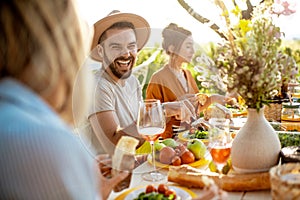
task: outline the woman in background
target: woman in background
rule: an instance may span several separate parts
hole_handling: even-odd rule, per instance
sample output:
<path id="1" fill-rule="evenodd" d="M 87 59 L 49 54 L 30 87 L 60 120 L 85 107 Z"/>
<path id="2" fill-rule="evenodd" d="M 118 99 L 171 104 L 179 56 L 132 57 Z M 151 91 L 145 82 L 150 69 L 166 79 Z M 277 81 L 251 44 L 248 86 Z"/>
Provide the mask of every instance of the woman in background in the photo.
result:
<path id="1" fill-rule="evenodd" d="M 220 95 L 212 95 L 206 99 L 205 103 L 199 102 L 198 95 L 199 90 L 195 80 L 189 70 L 183 68 L 184 63 L 190 63 L 195 53 L 192 33 L 188 30 L 173 23 L 170 23 L 162 32 L 163 41 L 161 46 L 169 57 L 168 63 L 162 68 L 153 74 L 147 87 L 146 96 L 147 99 L 158 99 L 162 102 L 171 102 L 180 99 L 187 99 L 191 101 L 195 107 L 196 111 L 198 114 L 212 103 L 217 102 L 224 104 L 225 97 Z M 189 125 L 172 117 L 167 120 L 167 124 L 165 132 L 162 135 L 163 138 L 168 138 L 173 137 L 173 126 L 184 126 L 187 128 Z"/>

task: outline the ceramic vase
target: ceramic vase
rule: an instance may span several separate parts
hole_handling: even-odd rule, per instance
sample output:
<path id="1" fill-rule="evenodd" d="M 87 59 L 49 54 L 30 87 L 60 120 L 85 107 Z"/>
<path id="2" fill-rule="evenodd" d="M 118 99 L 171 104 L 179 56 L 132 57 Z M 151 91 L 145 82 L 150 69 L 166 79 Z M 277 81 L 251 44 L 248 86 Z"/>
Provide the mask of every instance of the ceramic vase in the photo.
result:
<path id="1" fill-rule="evenodd" d="M 266 119 L 264 115 L 264 108 L 262 108 L 258 111 L 255 109 L 248 109 L 247 120 L 236 136 L 232 144 L 231 155 L 232 162 L 233 168 L 236 172 L 241 173 L 248 173 L 263 172 L 267 171 L 272 167 L 278 164 L 281 145 L 277 134 L 273 128 L 270 124 Z"/>

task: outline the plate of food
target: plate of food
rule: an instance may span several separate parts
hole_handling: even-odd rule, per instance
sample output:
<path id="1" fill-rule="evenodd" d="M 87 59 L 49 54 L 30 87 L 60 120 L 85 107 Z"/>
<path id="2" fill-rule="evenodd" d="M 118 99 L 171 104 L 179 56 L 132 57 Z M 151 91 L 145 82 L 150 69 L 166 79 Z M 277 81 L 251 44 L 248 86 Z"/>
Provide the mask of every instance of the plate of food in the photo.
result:
<path id="1" fill-rule="evenodd" d="M 178 134 L 178 138 L 183 141 L 185 142 L 188 141 L 195 139 L 199 139 L 207 146 L 209 143 L 208 135 L 208 131 L 200 131 L 198 130 L 194 132 L 191 132 L 190 130 L 186 130 L 188 131 L 181 132 Z M 230 133 L 233 140 L 238 132 L 235 130 L 230 130 Z"/>
<path id="2" fill-rule="evenodd" d="M 146 186 L 141 186 L 130 189 L 124 192 L 117 197 L 116 200 L 131 200 L 152 199 L 160 199 L 165 200 L 163 199 L 170 200 L 174 200 L 172 199 L 181 200 L 189 200 L 197 196 L 195 193 L 188 189 L 184 187 L 174 186 L 164 184 L 154 185 L 151 184 Z"/>
<path id="3" fill-rule="evenodd" d="M 178 139 L 182 140 L 183 141 L 188 141 L 194 139 L 199 139 L 206 145 L 207 145 L 209 141 L 208 136 L 208 131 L 195 129 L 189 129 L 191 130 L 184 131 L 179 133 L 178 135 Z"/>
<path id="4" fill-rule="evenodd" d="M 210 126 L 207 121 L 206 121 L 202 118 L 200 118 L 191 123 L 191 126 L 189 130 L 186 130 L 178 133 L 178 139 L 185 142 L 194 139 L 200 139 L 203 143 L 207 145 L 208 143 L 208 131 Z"/>
<path id="5" fill-rule="evenodd" d="M 209 141 L 209 132 L 210 125 L 208 121 L 207 121 L 203 118 L 199 118 L 191 124 L 191 128 L 188 130 L 178 133 L 178 139 L 184 142 L 186 142 L 195 139 L 199 139 L 206 145 L 208 145 Z M 239 130 L 245 123 L 247 119 L 245 118 L 231 118 L 230 121 L 231 121 L 230 124 L 229 129 L 230 127 L 230 133 L 233 139 L 235 137 L 236 133 L 235 129 L 236 130 Z"/>

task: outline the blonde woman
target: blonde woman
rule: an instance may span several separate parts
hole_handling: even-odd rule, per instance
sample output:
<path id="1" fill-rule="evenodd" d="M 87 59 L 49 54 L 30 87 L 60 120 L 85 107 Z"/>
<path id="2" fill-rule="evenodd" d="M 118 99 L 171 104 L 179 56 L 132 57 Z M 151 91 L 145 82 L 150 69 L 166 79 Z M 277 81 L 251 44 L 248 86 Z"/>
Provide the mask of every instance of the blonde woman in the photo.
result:
<path id="1" fill-rule="evenodd" d="M 11 0 L 9 1 L 0 1 L 0 110 L 0 199 L 96 199 L 107 198 L 113 186 L 125 177 L 127 173 L 113 179 L 107 180 L 96 171 L 96 162 L 86 151 L 72 132 L 70 128 L 72 120 L 72 93 L 76 75 L 88 52 L 90 42 L 87 33 L 87 28 L 78 17 L 72 0 L 53 0 L 49 1 L 31 0 L 25 1 Z M 86 110 L 80 105 L 87 105 L 87 92 L 84 78 L 86 74 L 82 72 L 79 85 L 82 90 L 78 92 L 80 99 L 73 99 L 78 109 L 76 115 L 80 117 L 80 112 Z M 99 184 L 100 178 L 103 183 L 105 188 Z"/>

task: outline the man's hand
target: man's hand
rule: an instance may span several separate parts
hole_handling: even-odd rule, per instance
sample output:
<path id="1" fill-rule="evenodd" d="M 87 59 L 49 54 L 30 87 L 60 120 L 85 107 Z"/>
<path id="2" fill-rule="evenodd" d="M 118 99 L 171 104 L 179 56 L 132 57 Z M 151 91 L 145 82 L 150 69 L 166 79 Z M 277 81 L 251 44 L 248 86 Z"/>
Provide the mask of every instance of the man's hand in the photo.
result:
<path id="1" fill-rule="evenodd" d="M 130 173 L 125 171 L 123 172 L 122 172 L 117 176 L 112 177 L 111 171 L 112 169 L 112 161 L 108 154 L 101 154 L 96 157 L 97 163 L 97 174 L 99 174 L 100 184 L 100 188 L 99 192 L 103 199 L 108 199 L 108 197 L 115 186 L 120 182 L 126 178 L 129 174 Z"/>

